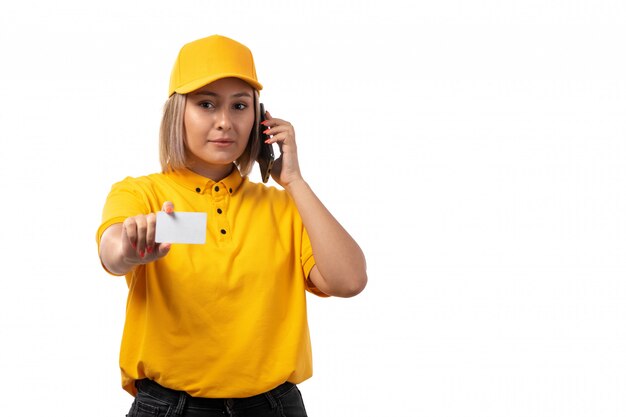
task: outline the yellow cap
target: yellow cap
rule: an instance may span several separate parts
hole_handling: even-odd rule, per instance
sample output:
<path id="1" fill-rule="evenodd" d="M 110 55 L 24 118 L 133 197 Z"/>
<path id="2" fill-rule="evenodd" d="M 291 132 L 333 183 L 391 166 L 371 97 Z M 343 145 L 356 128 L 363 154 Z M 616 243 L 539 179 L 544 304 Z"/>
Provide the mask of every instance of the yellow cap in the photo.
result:
<path id="1" fill-rule="evenodd" d="M 169 92 L 169 97 L 175 92 L 181 94 L 186 94 L 219 79 L 233 77 L 244 80 L 257 90 L 262 90 L 262 85 L 258 82 L 252 53 L 246 46 L 229 38 L 218 35 L 213 35 L 208 37 L 191 42 L 183 46 L 178 55 L 171 74 Z"/>

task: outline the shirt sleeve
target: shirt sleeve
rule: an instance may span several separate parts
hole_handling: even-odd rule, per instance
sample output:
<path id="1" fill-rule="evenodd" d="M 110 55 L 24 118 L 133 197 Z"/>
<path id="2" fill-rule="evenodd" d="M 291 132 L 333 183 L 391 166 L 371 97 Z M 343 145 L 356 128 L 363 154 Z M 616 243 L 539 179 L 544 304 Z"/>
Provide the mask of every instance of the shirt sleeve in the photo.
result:
<path id="1" fill-rule="evenodd" d="M 313 256 L 312 248 L 308 234 L 305 228 L 303 226 L 302 246 L 301 253 L 301 257 L 302 267 L 304 272 L 305 282 L 305 289 L 309 292 L 320 297 L 331 297 L 324 293 L 316 287 L 314 283 L 309 279 L 310 272 L 315 264 L 315 260 Z"/>
<path id="2" fill-rule="evenodd" d="M 118 223 L 122 223 L 126 218 L 141 214 L 148 214 L 150 211 L 149 205 L 140 188 L 133 180 L 134 179 L 129 177 L 111 186 L 111 190 L 107 197 L 103 210 L 102 217 L 102 222 L 97 231 L 96 238 L 98 253 L 100 253 L 100 244 L 101 238 L 105 230 L 112 225 Z"/>

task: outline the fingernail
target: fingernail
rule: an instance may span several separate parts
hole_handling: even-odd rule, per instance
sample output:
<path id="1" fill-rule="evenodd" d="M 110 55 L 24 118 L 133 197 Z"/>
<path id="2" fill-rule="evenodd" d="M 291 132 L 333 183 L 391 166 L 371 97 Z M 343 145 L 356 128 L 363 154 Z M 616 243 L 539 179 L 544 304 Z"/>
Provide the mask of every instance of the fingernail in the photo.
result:
<path id="1" fill-rule="evenodd" d="M 270 129 L 266 129 L 266 130 L 262 132 L 265 134 L 267 134 L 268 133 Z"/>
<path id="2" fill-rule="evenodd" d="M 136 250 L 137 246 L 135 242 L 131 242 L 131 246 L 132 246 L 134 250 L 135 248 Z"/>
<path id="3" fill-rule="evenodd" d="M 144 256 L 144 251 L 140 251 L 140 252 L 139 254 L 142 259 Z"/>
<path id="4" fill-rule="evenodd" d="M 147 253 L 149 254 L 153 252 L 153 246 L 148 246 L 147 249 Z"/>
<path id="5" fill-rule="evenodd" d="M 165 213 L 171 214 L 173 212 L 172 208 L 168 206 L 165 211 L 167 212 Z"/>
<path id="6" fill-rule="evenodd" d="M 269 144 L 270 142 L 269 138 L 268 140 L 265 141 L 266 144 Z"/>
<path id="7" fill-rule="evenodd" d="M 262 125 L 267 126 L 267 123 L 269 123 L 265 120 L 261 122 Z"/>

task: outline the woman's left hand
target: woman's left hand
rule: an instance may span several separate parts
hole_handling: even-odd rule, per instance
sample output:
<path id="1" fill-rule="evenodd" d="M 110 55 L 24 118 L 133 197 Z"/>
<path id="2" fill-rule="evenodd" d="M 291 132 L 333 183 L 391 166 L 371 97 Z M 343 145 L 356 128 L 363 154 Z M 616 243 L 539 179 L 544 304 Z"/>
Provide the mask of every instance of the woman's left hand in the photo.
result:
<path id="1" fill-rule="evenodd" d="M 295 138 L 295 131 L 291 123 L 284 120 L 272 117 L 268 111 L 266 111 L 266 120 L 262 123 L 268 128 L 264 133 L 271 136 L 265 143 L 277 143 L 279 147 L 281 155 L 275 161 L 271 173 L 273 179 L 285 189 L 293 182 L 302 179 L 297 156 L 297 148 Z"/>

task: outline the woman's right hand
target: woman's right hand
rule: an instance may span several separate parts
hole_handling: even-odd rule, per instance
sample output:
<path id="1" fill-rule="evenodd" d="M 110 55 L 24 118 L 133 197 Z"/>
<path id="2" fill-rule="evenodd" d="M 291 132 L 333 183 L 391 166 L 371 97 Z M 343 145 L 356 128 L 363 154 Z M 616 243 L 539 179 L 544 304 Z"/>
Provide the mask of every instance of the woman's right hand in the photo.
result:
<path id="1" fill-rule="evenodd" d="M 100 245 L 100 257 L 103 264 L 111 273 L 123 275 L 130 271 L 137 265 L 146 264 L 166 256 L 171 247 L 170 243 L 155 243 L 156 223 L 156 213 L 151 213 L 146 215 L 139 215 L 127 218 L 124 222 L 111 225 L 102 235 Z M 171 214 L 175 211 L 173 203 L 168 201 L 163 204 L 162 211 Z"/>
<path id="2" fill-rule="evenodd" d="M 122 224 L 122 256 L 125 262 L 133 264 L 145 264 L 165 256 L 169 251 L 171 244 L 167 243 L 155 243 L 156 223 L 156 213 L 151 213 L 146 215 L 139 215 L 127 218 Z M 162 210 L 168 214 L 174 213 L 174 204 L 168 201 L 163 204 Z"/>

